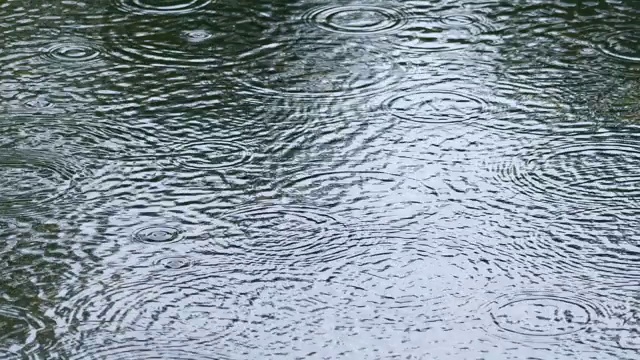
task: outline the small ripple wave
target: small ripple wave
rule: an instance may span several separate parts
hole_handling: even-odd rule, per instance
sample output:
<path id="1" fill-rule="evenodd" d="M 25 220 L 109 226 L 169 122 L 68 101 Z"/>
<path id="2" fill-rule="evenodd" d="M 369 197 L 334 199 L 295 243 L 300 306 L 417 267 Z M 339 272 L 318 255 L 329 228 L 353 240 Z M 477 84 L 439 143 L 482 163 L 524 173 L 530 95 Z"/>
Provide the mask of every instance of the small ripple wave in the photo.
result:
<path id="1" fill-rule="evenodd" d="M 454 91 L 434 90 L 428 90 L 418 90 L 405 94 L 395 95 L 390 98 L 383 104 L 383 108 L 390 114 L 399 119 L 421 123 L 443 123 L 464 122 L 478 120 L 480 116 L 484 113 L 488 105 L 486 101 L 468 94 Z"/>
<path id="2" fill-rule="evenodd" d="M 465 49 L 483 42 L 481 35 L 493 31 L 495 26 L 484 16 L 477 14 L 451 14 L 438 16 L 413 14 L 410 21 L 399 31 L 393 34 L 395 38 L 394 46 L 404 52 L 420 54 L 438 52 L 456 51 Z"/>
<path id="3" fill-rule="evenodd" d="M 640 233 L 638 229 L 638 215 L 640 215 L 640 208 L 630 206 L 626 207 L 614 206 L 570 213 L 565 214 L 553 223 L 535 235 L 532 243 L 537 245 L 540 250 L 547 252 L 552 249 L 558 256 L 562 256 L 565 260 L 556 264 L 561 265 L 569 266 L 575 276 L 590 279 L 600 286 L 617 285 L 640 280 Z"/>
<path id="4" fill-rule="evenodd" d="M 406 24 L 410 15 L 397 8 L 389 8 L 380 6 L 364 5 L 328 5 L 330 6 L 316 7 L 306 12 L 302 17 L 307 22 L 322 29 L 333 32 L 356 35 L 373 34 L 398 30 Z"/>
<path id="5" fill-rule="evenodd" d="M 186 168 L 198 170 L 219 170 L 227 168 L 235 168 L 251 160 L 252 154 L 249 148 L 238 142 L 214 139 L 208 140 L 201 140 L 184 144 L 173 149 L 172 157 L 177 165 Z"/>
<path id="6" fill-rule="evenodd" d="M 314 174 L 290 180 L 280 186 L 285 192 L 290 192 L 294 197 L 302 198 L 329 210 L 334 214 L 342 218 L 349 219 L 349 223 L 358 226 L 366 224 L 384 227 L 404 227 L 420 225 L 427 218 L 437 213 L 436 206 L 437 192 L 423 182 L 397 174 L 373 171 L 334 171 Z"/>

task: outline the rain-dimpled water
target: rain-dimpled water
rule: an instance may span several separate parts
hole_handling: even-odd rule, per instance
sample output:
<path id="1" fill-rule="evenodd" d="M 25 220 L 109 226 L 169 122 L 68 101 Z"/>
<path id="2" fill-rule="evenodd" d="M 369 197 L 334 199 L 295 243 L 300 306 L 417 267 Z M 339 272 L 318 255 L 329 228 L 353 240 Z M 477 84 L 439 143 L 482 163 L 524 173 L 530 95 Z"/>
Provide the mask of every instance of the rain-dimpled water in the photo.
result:
<path id="1" fill-rule="evenodd" d="M 311 359 L 640 359 L 640 2 L 633 0 L 342 0 L 336 1 L 113 0 L 43 1 L 0 0 L 0 359 L 174 359 L 178 360 Z"/>

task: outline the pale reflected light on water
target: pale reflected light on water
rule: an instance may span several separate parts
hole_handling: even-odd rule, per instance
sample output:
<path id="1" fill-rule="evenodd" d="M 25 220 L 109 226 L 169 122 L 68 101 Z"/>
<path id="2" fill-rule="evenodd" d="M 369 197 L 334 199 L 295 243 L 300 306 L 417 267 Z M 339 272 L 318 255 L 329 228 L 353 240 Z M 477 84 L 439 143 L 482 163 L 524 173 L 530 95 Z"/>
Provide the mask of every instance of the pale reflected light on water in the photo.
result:
<path id="1" fill-rule="evenodd" d="M 418 1 L 259 1 L 181 0 L 7 1 L 0 5 L 0 359 L 636 359 L 640 354 L 640 125 L 640 6 L 628 0 L 532 0 L 509 2 L 462 0 Z"/>

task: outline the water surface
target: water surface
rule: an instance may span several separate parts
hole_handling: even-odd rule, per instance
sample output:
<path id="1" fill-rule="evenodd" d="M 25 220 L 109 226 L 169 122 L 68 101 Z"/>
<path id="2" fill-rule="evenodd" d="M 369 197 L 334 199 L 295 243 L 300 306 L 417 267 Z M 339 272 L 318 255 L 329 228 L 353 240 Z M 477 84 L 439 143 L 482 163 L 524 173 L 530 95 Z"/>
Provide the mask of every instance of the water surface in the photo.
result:
<path id="1" fill-rule="evenodd" d="M 0 359 L 636 359 L 640 352 L 640 125 L 640 4 L 627 0 L 428 1 L 277 1 L 163 0 L 29 1 L 5 0 L 0 5 Z"/>

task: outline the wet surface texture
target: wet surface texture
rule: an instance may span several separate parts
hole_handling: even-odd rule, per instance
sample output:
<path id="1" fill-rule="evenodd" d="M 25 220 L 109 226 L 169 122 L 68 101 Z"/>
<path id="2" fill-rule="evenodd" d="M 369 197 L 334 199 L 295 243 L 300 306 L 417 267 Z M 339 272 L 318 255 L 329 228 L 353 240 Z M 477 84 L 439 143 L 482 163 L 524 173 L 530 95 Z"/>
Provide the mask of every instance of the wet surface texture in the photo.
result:
<path id="1" fill-rule="evenodd" d="M 636 359 L 640 352 L 640 4 L 628 0 L 422 1 L 278 1 L 152 0 L 28 1 L 0 1 L 0 359 Z"/>

